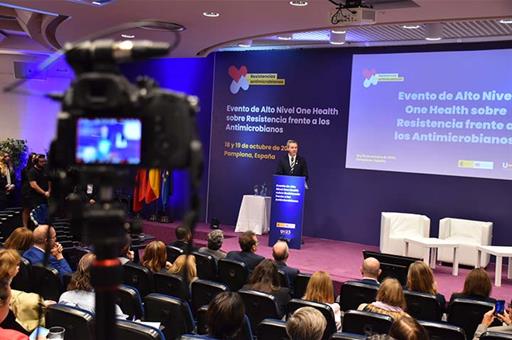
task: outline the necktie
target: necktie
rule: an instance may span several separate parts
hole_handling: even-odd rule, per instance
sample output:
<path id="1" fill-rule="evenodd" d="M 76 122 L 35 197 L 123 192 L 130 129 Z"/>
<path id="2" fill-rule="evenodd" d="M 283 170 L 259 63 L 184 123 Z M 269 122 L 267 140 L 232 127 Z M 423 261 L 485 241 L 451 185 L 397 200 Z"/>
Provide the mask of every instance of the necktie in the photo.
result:
<path id="1" fill-rule="evenodd" d="M 295 164 L 295 159 L 293 156 L 291 159 L 290 173 L 293 173 Z"/>

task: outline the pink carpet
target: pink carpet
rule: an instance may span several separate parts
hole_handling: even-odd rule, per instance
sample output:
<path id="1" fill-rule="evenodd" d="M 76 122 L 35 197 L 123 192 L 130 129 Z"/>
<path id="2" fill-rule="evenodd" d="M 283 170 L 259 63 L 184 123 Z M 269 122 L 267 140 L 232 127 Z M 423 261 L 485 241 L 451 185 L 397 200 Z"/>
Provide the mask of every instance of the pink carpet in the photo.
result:
<path id="1" fill-rule="evenodd" d="M 291 249 L 288 265 L 299 269 L 303 272 L 310 273 L 319 270 L 328 271 L 335 283 L 337 293 L 340 284 L 345 281 L 360 278 L 360 267 L 362 259 L 362 250 L 379 250 L 376 246 L 308 237 L 304 237 L 304 244 L 301 250 Z M 451 267 L 437 266 L 434 272 L 440 293 L 444 294 L 448 300 L 452 293 L 462 290 L 465 276 L 470 269 L 459 268 L 459 277 L 451 276 Z M 174 231 L 178 224 L 176 223 L 166 224 L 144 221 L 144 232 L 155 236 L 166 243 L 175 240 Z M 504 263 L 502 277 L 502 287 L 494 287 L 494 263 L 491 263 L 487 269 L 493 283 L 492 297 L 509 301 L 512 297 L 512 280 L 508 279 L 506 271 L 507 267 Z M 227 252 L 233 250 L 239 250 L 238 239 L 238 234 L 234 232 L 234 227 L 222 226 L 225 235 L 225 239 L 222 249 Z M 194 243 L 200 246 L 206 245 L 206 236 L 210 230 L 207 224 L 199 224 L 196 229 Z M 257 253 L 270 259 L 272 252 L 268 244 L 268 235 L 263 235 L 258 237 L 260 242 Z"/>

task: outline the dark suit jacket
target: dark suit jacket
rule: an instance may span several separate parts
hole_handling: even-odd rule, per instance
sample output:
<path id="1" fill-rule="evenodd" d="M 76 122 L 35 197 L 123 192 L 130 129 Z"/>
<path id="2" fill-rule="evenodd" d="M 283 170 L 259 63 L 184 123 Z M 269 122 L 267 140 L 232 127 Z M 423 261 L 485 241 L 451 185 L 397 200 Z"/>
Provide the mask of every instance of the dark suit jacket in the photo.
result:
<path id="1" fill-rule="evenodd" d="M 265 259 L 264 257 L 251 252 L 237 251 L 232 251 L 227 254 L 226 258 L 229 259 L 239 261 L 245 263 L 247 267 L 250 272 L 263 260 Z"/>
<path id="2" fill-rule="evenodd" d="M 173 246 L 181 249 L 184 251 L 186 251 L 188 249 L 188 245 L 187 243 L 183 241 L 178 240 L 169 244 L 169 246 Z M 193 246 L 192 247 L 192 251 L 197 251 L 198 249 L 197 247 Z"/>
<path id="3" fill-rule="evenodd" d="M 308 170 L 306 161 L 302 156 L 297 155 L 293 172 L 291 172 L 290 163 L 288 154 L 278 160 L 278 164 L 276 172 L 276 175 L 300 176 L 304 176 L 308 182 Z"/>
<path id="4" fill-rule="evenodd" d="M 358 282 L 364 283 L 366 284 L 373 285 L 379 287 L 380 285 L 381 284 L 377 281 L 370 279 L 362 279 L 357 281 Z"/>
<path id="5" fill-rule="evenodd" d="M 282 261 L 275 261 L 275 263 L 278 269 L 282 271 L 287 275 L 291 290 L 293 290 L 294 283 L 297 275 L 299 273 L 299 269 L 287 266 L 286 262 Z"/>

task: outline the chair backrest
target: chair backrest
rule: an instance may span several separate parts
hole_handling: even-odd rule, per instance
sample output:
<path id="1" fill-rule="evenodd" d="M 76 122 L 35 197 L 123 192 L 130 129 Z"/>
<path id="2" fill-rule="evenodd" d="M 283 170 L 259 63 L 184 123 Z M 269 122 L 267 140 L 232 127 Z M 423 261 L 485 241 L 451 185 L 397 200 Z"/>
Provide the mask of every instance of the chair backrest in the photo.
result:
<path id="1" fill-rule="evenodd" d="M 311 279 L 311 274 L 302 273 L 298 273 L 295 279 L 295 281 L 293 285 L 293 297 L 296 298 L 302 298 L 305 294 L 310 277 Z"/>
<path id="2" fill-rule="evenodd" d="M 333 334 L 330 339 L 345 340 L 366 340 L 368 336 L 364 335 L 356 334 L 344 332 L 339 332 L 334 334 Z"/>
<path id="3" fill-rule="evenodd" d="M 223 284 L 211 281 L 203 280 L 199 279 L 192 282 L 191 287 L 191 302 L 192 310 L 196 311 L 204 305 L 208 305 L 213 298 L 219 293 L 224 292 L 228 290 L 227 286 Z"/>
<path id="4" fill-rule="evenodd" d="M 43 204 L 39 205 L 30 211 L 30 218 L 32 222 L 35 226 L 37 226 L 41 224 L 47 224 L 48 222 L 48 207 L 46 204 Z"/>
<path id="5" fill-rule="evenodd" d="M 379 334 L 387 334 L 393 322 L 393 319 L 387 315 L 355 310 L 350 310 L 344 313 L 342 328 L 344 332 L 366 335 Z"/>
<path id="6" fill-rule="evenodd" d="M 442 340 L 446 339 L 455 340 L 465 340 L 466 338 L 465 334 L 463 329 L 457 326 L 452 325 L 445 323 L 441 323 L 426 321 L 418 321 L 428 332 L 431 340 Z"/>
<path id="7" fill-rule="evenodd" d="M 89 250 L 85 248 L 77 247 L 70 247 L 72 248 L 68 248 L 64 249 L 63 254 L 69 265 L 73 271 L 76 271 L 79 262 L 82 257 L 89 252 Z M 64 248 L 64 246 L 61 241 L 61 246 L 62 244 Z"/>
<path id="8" fill-rule="evenodd" d="M 194 328 L 194 321 L 188 303 L 181 299 L 156 293 L 153 293 L 146 296 L 144 299 L 145 321 L 150 321 L 161 322 L 165 328 L 164 329 L 164 334 L 166 339 L 174 339 L 178 338 L 183 334 L 192 332 Z"/>
<path id="9" fill-rule="evenodd" d="M 167 260 L 173 264 L 177 257 L 185 253 L 184 252 L 181 248 L 180 248 L 168 245 L 166 246 L 167 254 Z"/>
<path id="10" fill-rule="evenodd" d="M 59 274 L 57 270 L 53 268 L 45 267 L 40 264 L 32 265 L 31 277 L 32 283 L 32 287 L 31 291 L 37 293 L 42 296 L 45 300 L 49 300 L 58 301 L 61 294 L 63 292 L 61 280 Z"/>
<path id="11" fill-rule="evenodd" d="M 145 296 L 153 291 L 154 287 L 152 274 L 150 270 L 147 268 L 131 262 L 128 262 L 122 266 L 123 270 L 123 283 L 130 286 L 135 287 L 139 292 L 141 296 Z"/>
<path id="12" fill-rule="evenodd" d="M 209 280 L 217 280 L 217 262 L 214 257 L 210 255 L 197 252 L 191 253 L 195 256 L 196 262 L 197 274 L 200 279 Z"/>
<path id="13" fill-rule="evenodd" d="M 316 309 L 322 313 L 327 322 L 326 329 L 325 328 L 323 339 L 328 340 L 332 334 L 334 334 L 337 330 L 334 313 L 331 307 L 327 304 L 314 302 L 300 299 L 292 299 L 288 304 L 288 314 L 290 315 L 298 309 L 302 307 L 311 307 Z"/>
<path id="14" fill-rule="evenodd" d="M 247 283 L 249 273 L 245 263 L 238 261 L 227 259 L 222 259 L 218 261 L 218 272 L 219 280 L 223 283 L 227 285 L 231 291 L 236 291 L 240 289 L 243 285 Z"/>
<path id="15" fill-rule="evenodd" d="M 449 305 L 448 312 L 448 323 L 458 326 L 464 329 L 467 338 L 472 339 L 479 323 L 481 322 L 483 315 L 494 307 L 494 303 L 479 301 L 468 299 L 457 298 Z"/>
<path id="16" fill-rule="evenodd" d="M 188 301 L 190 298 L 189 289 L 187 284 L 182 276 L 173 274 L 166 272 L 159 272 L 153 274 L 154 285 L 155 287 L 154 292 L 157 293 L 168 295 L 182 299 Z"/>
<path id="17" fill-rule="evenodd" d="M 45 316 L 46 327 L 49 328 L 55 326 L 60 326 L 66 328 L 64 340 L 94 340 L 94 328 L 93 315 L 89 312 L 74 307 L 58 304 L 54 304 L 47 308 Z"/>
<path id="18" fill-rule="evenodd" d="M 137 289 L 123 284 L 118 286 L 116 300 L 117 298 L 117 303 L 120 307 L 124 314 L 128 315 L 130 319 L 136 318 L 134 319 L 141 320 L 143 317 L 143 308 L 141 298 Z"/>
<path id="19" fill-rule="evenodd" d="M 19 271 L 17 275 L 13 279 L 11 283 L 11 288 L 22 291 L 26 292 L 30 292 L 32 287 L 32 280 L 31 276 L 32 268 L 30 261 L 22 257 L 21 256 L 19 267 Z"/>
<path id="20" fill-rule="evenodd" d="M 379 282 L 383 282 L 387 278 L 394 278 L 398 280 L 402 286 L 405 286 L 407 282 L 408 266 L 399 265 L 385 262 L 380 262 L 381 273 L 378 278 Z"/>
<path id="21" fill-rule="evenodd" d="M 480 338 L 482 340 L 507 340 L 505 339 L 511 340 L 512 338 L 512 334 L 508 333 L 495 332 L 491 331 L 487 331 L 481 335 Z"/>
<path id="22" fill-rule="evenodd" d="M 457 235 L 480 240 L 482 233 L 483 229 L 487 230 L 493 226 L 492 222 L 472 220 L 453 218 L 442 218 L 439 223 L 444 224 L 449 226 L 449 235 Z"/>
<path id="23" fill-rule="evenodd" d="M 284 271 L 280 270 L 278 272 L 280 282 L 280 286 L 283 287 L 289 288 L 290 287 L 290 283 L 288 277 Z"/>
<path id="24" fill-rule="evenodd" d="M 264 319 L 259 323 L 257 330 L 257 338 L 260 339 L 285 340 L 289 340 L 286 330 L 286 324 L 284 321 L 275 319 Z"/>
<path id="25" fill-rule="evenodd" d="M 381 224 L 389 223 L 390 229 L 390 236 L 397 235 L 403 238 L 409 236 L 422 234 L 423 227 L 426 223 L 430 224 L 430 219 L 424 215 L 407 213 L 385 212 L 381 212 Z"/>
<path id="26" fill-rule="evenodd" d="M 143 324 L 135 322 L 123 320 L 117 320 L 116 324 L 117 334 L 118 339 L 129 340 L 164 340 L 166 339 L 160 330 L 150 326 Z"/>
<path id="27" fill-rule="evenodd" d="M 256 330 L 258 326 L 261 321 L 267 318 L 271 318 L 278 319 L 282 316 L 279 315 L 279 310 L 274 296 L 261 292 L 252 290 L 248 290 L 242 289 L 239 293 L 243 301 L 245 306 L 246 314 L 249 318 L 251 324 L 251 328 Z"/>
<path id="28" fill-rule="evenodd" d="M 435 295 L 430 294 L 415 292 L 408 291 L 404 291 L 405 298 L 407 303 L 407 310 L 408 314 L 419 320 L 430 321 L 436 322 L 441 321 L 442 314 L 443 312 L 441 307 L 436 299 Z"/>
<path id="29" fill-rule="evenodd" d="M 377 286 L 355 281 L 346 281 L 341 287 L 340 292 L 340 296 L 341 308 L 343 311 L 352 310 L 356 310 L 360 304 L 365 303 L 370 303 L 374 301 L 376 297 L 378 289 Z"/>

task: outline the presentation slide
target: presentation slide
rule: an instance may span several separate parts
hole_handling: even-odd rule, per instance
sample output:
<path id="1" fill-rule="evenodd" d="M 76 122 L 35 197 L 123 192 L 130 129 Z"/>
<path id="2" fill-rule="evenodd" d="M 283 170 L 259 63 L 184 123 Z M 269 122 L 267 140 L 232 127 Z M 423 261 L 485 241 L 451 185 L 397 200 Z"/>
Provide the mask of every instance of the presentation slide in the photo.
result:
<path id="1" fill-rule="evenodd" d="M 353 55 L 346 164 L 346 168 L 504 179 L 512 179 L 512 68 L 510 64 L 512 57 L 512 49 L 499 50 Z"/>

